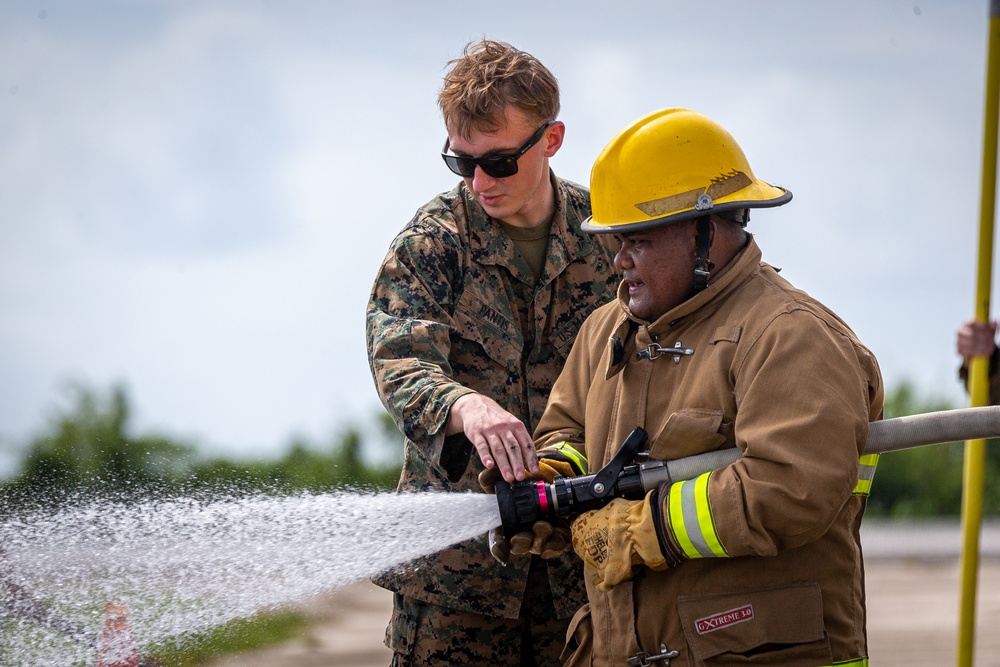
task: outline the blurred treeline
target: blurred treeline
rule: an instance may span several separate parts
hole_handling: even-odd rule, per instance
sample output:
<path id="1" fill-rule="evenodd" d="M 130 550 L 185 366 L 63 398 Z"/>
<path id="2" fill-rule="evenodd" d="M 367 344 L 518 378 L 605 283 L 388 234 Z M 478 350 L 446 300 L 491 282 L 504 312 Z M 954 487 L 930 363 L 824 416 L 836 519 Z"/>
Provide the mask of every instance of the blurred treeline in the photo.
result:
<path id="1" fill-rule="evenodd" d="M 76 386 L 71 404 L 51 419 L 47 429 L 27 446 L 18 474 L 0 484 L 0 507 L 10 510 L 22 506 L 56 505 L 83 493 L 128 498 L 223 492 L 269 493 L 320 492 L 342 488 L 395 489 L 402 461 L 402 437 L 387 414 L 379 413 L 376 433 L 364 433 L 350 426 L 324 445 L 293 440 L 284 455 L 274 460 L 233 460 L 201 457 L 193 445 L 161 436 L 132 433 L 129 399 L 124 389 L 116 385 L 105 396 L 88 387 Z M 881 457 L 868 507 L 868 516 L 905 517 L 958 516 L 961 508 L 964 443 L 950 443 L 885 454 Z M 918 396 L 911 384 L 903 382 L 886 395 L 885 418 L 955 408 L 943 400 Z M 986 515 L 1000 516 L 1000 442 L 991 441 L 987 446 L 983 509 Z M 381 463 L 369 463 L 373 448 L 382 448 Z"/>
<path id="2" fill-rule="evenodd" d="M 105 394 L 80 384 L 70 387 L 70 404 L 49 420 L 46 430 L 29 442 L 16 475 L 0 483 L 0 509 L 52 507 L 82 496 L 98 496 L 123 500 L 184 495 L 262 493 L 321 492 L 350 487 L 371 490 L 395 489 L 401 467 L 403 438 L 386 412 L 375 415 L 374 433 L 348 426 L 324 444 L 292 439 L 281 458 L 236 460 L 204 457 L 195 445 L 163 436 L 134 433 L 129 398 L 124 388 L 115 385 Z"/>

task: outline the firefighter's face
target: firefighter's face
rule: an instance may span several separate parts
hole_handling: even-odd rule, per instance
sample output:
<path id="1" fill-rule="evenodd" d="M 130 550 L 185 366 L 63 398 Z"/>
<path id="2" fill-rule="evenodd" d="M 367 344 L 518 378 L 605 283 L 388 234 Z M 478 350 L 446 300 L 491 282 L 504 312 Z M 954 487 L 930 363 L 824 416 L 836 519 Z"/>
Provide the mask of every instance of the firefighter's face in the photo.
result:
<path id="1" fill-rule="evenodd" d="M 640 232 L 616 235 L 622 245 L 615 258 L 615 266 L 623 277 L 623 283 L 627 290 L 629 307 L 633 315 L 651 323 L 684 301 L 692 288 L 694 271 L 697 233 L 695 221 L 691 220 L 667 225 Z"/>

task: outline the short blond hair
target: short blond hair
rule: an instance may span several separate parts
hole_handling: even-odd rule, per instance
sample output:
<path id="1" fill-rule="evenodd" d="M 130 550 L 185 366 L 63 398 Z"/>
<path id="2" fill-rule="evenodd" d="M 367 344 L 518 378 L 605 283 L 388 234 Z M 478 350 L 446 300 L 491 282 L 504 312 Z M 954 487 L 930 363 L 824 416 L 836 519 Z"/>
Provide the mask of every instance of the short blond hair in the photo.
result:
<path id="1" fill-rule="evenodd" d="M 449 61 L 450 70 L 446 73 L 438 102 L 449 130 L 454 130 L 467 140 L 474 128 L 494 130 L 504 126 L 506 108 L 512 105 L 540 122 L 556 119 L 560 107 L 558 82 L 549 70 L 533 56 L 506 43 L 485 39 L 478 42 L 471 42 L 464 48 L 462 57 Z"/>

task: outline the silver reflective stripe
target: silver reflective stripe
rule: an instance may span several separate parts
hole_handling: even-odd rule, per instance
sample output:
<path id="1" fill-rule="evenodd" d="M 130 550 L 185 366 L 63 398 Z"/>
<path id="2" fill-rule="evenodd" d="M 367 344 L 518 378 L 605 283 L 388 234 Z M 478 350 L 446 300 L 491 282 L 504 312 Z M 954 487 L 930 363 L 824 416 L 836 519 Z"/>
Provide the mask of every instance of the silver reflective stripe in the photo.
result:
<path id="1" fill-rule="evenodd" d="M 683 483 L 681 497 L 684 529 L 692 545 L 702 557 L 710 558 L 715 556 L 708 544 L 699 517 L 697 500 L 695 495 L 697 486 L 694 480 Z"/>

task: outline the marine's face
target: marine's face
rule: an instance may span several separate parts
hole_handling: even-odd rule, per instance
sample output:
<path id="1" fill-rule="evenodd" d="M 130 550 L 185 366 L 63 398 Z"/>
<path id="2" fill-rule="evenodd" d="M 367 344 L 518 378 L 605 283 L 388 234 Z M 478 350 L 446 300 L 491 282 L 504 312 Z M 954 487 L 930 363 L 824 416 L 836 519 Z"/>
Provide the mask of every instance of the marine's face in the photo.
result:
<path id="1" fill-rule="evenodd" d="M 466 185 L 491 217 L 518 227 L 530 227 L 548 221 L 554 196 L 549 178 L 548 158 L 555 154 L 561 145 L 564 127 L 560 121 L 547 128 L 539 141 L 522 155 L 517 161 L 518 170 L 516 174 L 503 178 L 491 177 L 477 166 L 473 176 L 464 178 Z M 473 128 L 470 138 L 464 138 L 449 128 L 449 150 L 456 155 L 478 157 L 515 153 L 539 128 L 541 122 L 516 108 L 508 107 L 504 126 L 492 131 Z"/>

